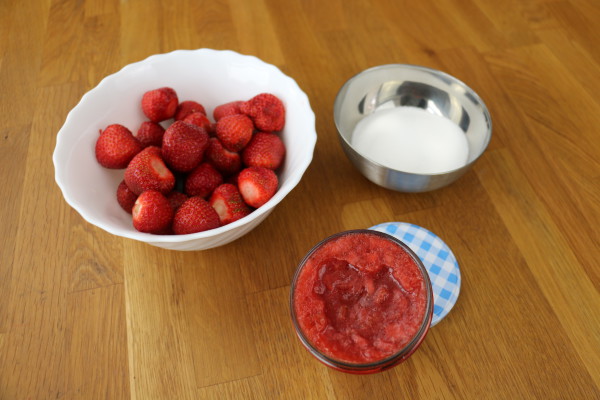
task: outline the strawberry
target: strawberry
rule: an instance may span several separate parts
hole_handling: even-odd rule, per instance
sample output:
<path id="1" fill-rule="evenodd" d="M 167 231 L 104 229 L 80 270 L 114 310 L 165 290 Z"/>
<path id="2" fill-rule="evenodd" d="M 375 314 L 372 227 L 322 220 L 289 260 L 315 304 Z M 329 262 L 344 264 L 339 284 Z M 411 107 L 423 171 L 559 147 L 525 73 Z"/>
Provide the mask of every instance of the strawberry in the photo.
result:
<path id="1" fill-rule="evenodd" d="M 117 200 L 120 206 L 128 213 L 132 213 L 132 209 L 138 196 L 129 189 L 124 180 L 122 180 L 117 188 L 116 194 Z"/>
<path id="2" fill-rule="evenodd" d="M 245 115 L 241 114 L 237 114 L 224 117 L 219 120 L 216 125 L 216 135 L 227 150 L 237 152 L 243 149 L 251 139 L 254 127 L 251 119 Z"/>
<path id="3" fill-rule="evenodd" d="M 118 124 L 112 124 L 102 131 L 95 144 L 95 153 L 97 161 L 105 168 L 118 169 L 126 168 L 131 159 L 143 149 L 142 145 L 132 134 L 126 127 Z"/>
<path id="4" fill-rule="evenodd" d="M 194 101 L 184 101 L 179 104 L 173 119 L 177 120 L 183 120 L 189 115 L 196 112 L 199 112 L 206 116 L 205 108 L 199 103 Z"/>
<path id="5" fill-rule="evenodd" d="M 172 118 L 175 114 L 178 104 L 178 98 L 176 92 L 172 88 L 166 87 L 152 90 L 145 92 L 142 98 L 141 104 L 143 112 L 150 121 L 159 122 Z"/>
<path id="6" fill-rule="evenodd" d="M 199 112 L 195 112 L 188 115 L 183 119 L 183 121 L 200 127 L 206 130 L 207 133 L 211 131 L 212 127 L 211 123 L 205 114 Z"/>
<path id="7" fill-rule="evenodd" d="M 222 104 L 216 107 L 213 112 L 213 117 L 215 121 L 217 121 L 226 116 L 238 114 L 241 114 L 240 105 L 244 102 L 240 101 L 234 101 L 228 103 Z"/>
<path id="8" fill-rule="evenodd" d="M 205 130 L 197 126 L 181 121 L 176 121 L 167 128 L 163 137 L 162 154 L 165 161 L 173 170 L 180 172 L 188 172 L 195 168 L 202 160 L 206 148 L 208 144 L 208 135 Z"/>
<path id="9" fill-rule="evenodd" d="M 139 140 L 143 147 L 154 146 L 162 147 L 162 140 L 165 130 L 161 125 L 155 122 L 149 121 L 143 121 L 135 135 L 135 137 Z"/>
<path id="10" fill-rule="evenodd" d="M 210 163 L 220 172 L 224 175 L 229 175 L 234 174 L 240 171 L 242 166 L 240 154 L 236 152 L 232 152 L 224 148 L 218 138 L 214 137 L 209 139 L 209 143 L 205 153 L 205 160 Z"/>
<path id="11" fill-rule="evenodd" d="M 168 193 L 174 188 L 175 182 L 175 178 L 173 174 L 167 167 L 161 157 L 161 149 L 155 146 L 151 146 L 144 149 L 133 158 L 125 170 L 124 178 L 125 182 L 131 191 L 138 195 L 147 190 L 155 190 L 164 194 Z"/>
<path id="12" fill-rule="evenodd" d="M 219 216 L 214 208 L 204 199 L 198 196 L 194 196 L 185 201 L 176 212 L 173 221 L 172 227 L 175 234 L 187 234 L 214 229 L 220 226 Z"/>
<path id="13" fill-rule="evenodd" d="M 132 211 L 132 218 L 134 227 L 140 232 L 151 233 L 166 233 L 172 223 L 174 212 L 167 198 L 160 192 L 153 190 L 149 190 L 141 193 L 134 204 Z"/>
<path id="14" fill-rule="evenodd" d="M 285 122 L 285 109 L 281 100 L 273 94 L 267 93 L 262 93 L 258 95 L 240 105 L 241 112 L 251 117 L 256 128 L 259 130 L 267 132 L 279 131 L 283 129 Z"/>
<path id="15" fill-rule="evenodd" d="M 217 187 L 213 192 L 210 198 L 209 203 L 216 211 L 219 216 L 222 225 L 225 225 L 235 221 L 248 215 L 252 212 L 251 208 L 245 203 L 237 187 L 232 184 L 225 183 Z"/>
<path id="16" fill-rule="evenodd" d="M 274 195 L 277 190 L 278 184 L 278 180 L 276 175 L 273 170 L 262 167 L 249 167 L 244 169 L 239 173 L 238 180 L 238 188 L 245 202 L 256 209 L 264 204 Z"/>
<path id="17" fill-rule="evenodd" d="M 256 132 L 253 136 L 248 145 L 243 149 L 242 156 L 243 163 L 247 166 L 252 166 L 263 167 L 275 170 L 280 166 L 285 155 L 285 147 L 278 135 L 272 133 L 262 132 Z"/>
<path id="18" fill-rule="evenodd" d="M 204 162 L 190 172 L 185 182 L 185 193 L 190 196 L 200 196 L 206 199 L 212 193 L 215 188 L 223 183 L 223 177 L 211 164 Z"/>
<path id="19" fill-rule="evenodd" d="M 174 190 L 167 197 L 171 206 L 175 212 L 189 197 L 187 195 L 181 192 Z"/>

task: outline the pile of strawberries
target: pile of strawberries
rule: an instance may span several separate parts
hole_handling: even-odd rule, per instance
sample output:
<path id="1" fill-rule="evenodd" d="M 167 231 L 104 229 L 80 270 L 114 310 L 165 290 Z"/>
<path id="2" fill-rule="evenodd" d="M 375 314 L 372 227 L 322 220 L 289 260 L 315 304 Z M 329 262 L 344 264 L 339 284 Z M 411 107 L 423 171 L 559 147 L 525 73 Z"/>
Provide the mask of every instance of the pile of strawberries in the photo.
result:
<path id="1" fill-rule="evenodd" d="M 285 108 L 280 99 L 269 93 L 261 93 L 246 101 L 239 100 L 217 106 L 213 112 L 213 122 L 209 119 L 203 106 L 195 101 L 179 101 L 177 94 L 172 88 L 164 87 L 145 92 L 141 101 L 141 108 L 148 120 L 143 122 L 135 134 L 120 124 L 109 125 L 100 134 L 95 147 L 96 160 L 106 168 L 125 169 L 124 178 L 116 190 L 117 201 L 124 210 L 132 214 L 133 225 L 138 231 L 157 234 L 188 234 L 216 228 L 244 217 L 267 202 L 276 193 L 279 183 L 275 171 L 281 166 L 286 150 L 279 134 L 285 123 Z"/>

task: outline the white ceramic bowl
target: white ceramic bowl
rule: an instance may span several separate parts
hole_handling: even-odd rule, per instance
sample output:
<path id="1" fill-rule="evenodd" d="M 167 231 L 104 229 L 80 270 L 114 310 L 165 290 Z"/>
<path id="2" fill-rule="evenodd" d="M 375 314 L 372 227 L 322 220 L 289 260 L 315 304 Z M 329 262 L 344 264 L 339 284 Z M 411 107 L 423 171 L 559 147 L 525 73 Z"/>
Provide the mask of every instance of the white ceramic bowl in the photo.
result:
<path id="1" fill-rule="evenodd" d="M 71 110 L 58 134 L 53 158 L 56 181 L 66 201 L 86 220 L 112 234 L 141 241 L 159 247 L 176 250 L 202 250 L 226 244 L 246 234 L 264 220 L 292 189 L 297 185 L 311 161 L 316 141 L 315 117 L 307 97 L 294 80 L 282 73 L 279 69 L 256 58 L 225 50 L 198 49 L 174 51 L 166 54 L 154 55 L 142 61 L 129 65 L 102 80 L 96 87 L 84 95 L 78 104 Z M 122 124 L 134 132 L 145 119 L 139 103 L 144 92 L 163 86 L 174 87 L 180 100 L 195 100 L 204 105 L 209 116 L 217 105 L 236 100 L 246 100 L 262 92 L 271 92 L 282 100 L 286 108 L 286 125 L 281 134 L 287 151 L 284 163 L 279 173 L 280 187 L 272 199 L 246 217 L 217 229 L 186 235 L 155 235 L 138 232 L 132 225 L 131 215 L 122 210 L 115 198 L 117 185 L 123 178 L 124 170 L 108 170 L 99 165 L 95 159 L 94 146 L 100 130 L 113 123 Z"/>

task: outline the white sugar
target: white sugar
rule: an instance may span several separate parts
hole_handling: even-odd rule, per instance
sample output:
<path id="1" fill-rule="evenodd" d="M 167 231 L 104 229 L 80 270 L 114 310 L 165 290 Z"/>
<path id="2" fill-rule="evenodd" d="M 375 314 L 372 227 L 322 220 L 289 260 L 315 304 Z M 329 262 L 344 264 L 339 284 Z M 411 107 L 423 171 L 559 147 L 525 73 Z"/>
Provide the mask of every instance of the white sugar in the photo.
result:
<path id="1" fill-rule="evenodd" d="M 447 119 L 416 107 L 398 107 L 390 109 L 381 109 L 359 121 L 354 130 L 351 141 L 353 148 L 362 155 L 387 167 L 405 172 L 429 174 L 446 172 L 463 166 L 467 163 L 469 150 L 466 136 L 457 124 Z"/>

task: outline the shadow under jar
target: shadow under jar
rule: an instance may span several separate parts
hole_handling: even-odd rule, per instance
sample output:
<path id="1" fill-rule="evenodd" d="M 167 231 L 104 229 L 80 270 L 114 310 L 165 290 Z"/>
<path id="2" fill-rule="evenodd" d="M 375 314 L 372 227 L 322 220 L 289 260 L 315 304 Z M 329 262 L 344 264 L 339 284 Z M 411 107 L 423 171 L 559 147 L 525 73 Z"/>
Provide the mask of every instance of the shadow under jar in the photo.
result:
<path id="1" fill-rule="evenodd" d="M 291 285 L 290 304 L 292 320 L 298 337 L 309 352 L 325 365 L 343 372 L 359 374 L 376 373 L 395 366 L 410 357 L 423 341 L 429 329 L 433 313 L 433 295 L 428 273 L 420 260 L 406 244 L 387 234 L 370 230 L 351 230 L 332 235 L 314 246 L 299 264 Z"/>

